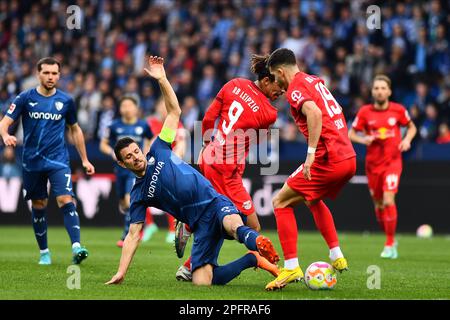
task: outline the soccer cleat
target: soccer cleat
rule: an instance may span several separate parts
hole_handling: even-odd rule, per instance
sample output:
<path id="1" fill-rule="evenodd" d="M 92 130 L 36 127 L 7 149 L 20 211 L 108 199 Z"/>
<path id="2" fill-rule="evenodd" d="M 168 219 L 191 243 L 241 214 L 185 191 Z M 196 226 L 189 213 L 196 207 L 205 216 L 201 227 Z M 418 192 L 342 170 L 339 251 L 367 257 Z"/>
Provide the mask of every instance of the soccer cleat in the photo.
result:
<path id="1" fill-rule="evenodd" d="M 270 263 L 274 264 L 278 263 L 279 259 L 279 256 L 276 251 L 270 239 L 262 235 L 259 235 L 256 239 L 256 243 L 259 254 L 263 257 L 267 259 Z"/>
<path id="2" fill-rule="evenodd" d="M 152 223 L 144 228 L 144 231 L 142 237 L 142 241 L 145 242 L 149 241 L 153 235 L 154 233 L 158 231 L 158 228 L 156 224 L 154 223 Z"/>
<path id="3" fill-rule="evenodd" d="M 116 247 L 122 248 L 124 243 L 124 240 L 121 240 L 117 241 L 116 245 L 118 246 Z"/>
<path id="4" fill-rule="evenodd" d="M 181 265 L 177 271 L 176 274 L 176 279 L 179 281 L 186 281 L 188 282 L 192 281 L 192 274 L 190 270 L 186 267 L 183 265 Z"/>
<path id="5" fill-rule="evenodd" d="M 278 276 L 280 273 L 280 271 L 276 265 L 271 263 L 265 258 L 261 256 L 258 252 L 254 251 L 249 251 L 248 253 L 254 254 L 257 260 L 257 267 L 267 271 L 273 275 L 274 277 L 278 277 Z"/>
<path id="6" fill-rule="evenodd" d="M 85 259 L 88 257 L 88 250 L 84 247 L 76 247 L 72 249 L 73 254 L 73 258 L 72 260 L 73 264 L 79 264 Z"/>
<path id="7" fill-rule="evenodd" d="M 341 273 L 348 270 L 348 263 L 346 259 L 347 258 L 342 257 L 335 260 L 331 263 L 334 269 L 340 272 Z"/>
<path id="8" fill-rule="evenodd" d="M 189 239 L 191 235 L 191 232 L 186 229 L 185 224 L 180 221 L 176 221 L 176 227 L 174 244 L 176 252 L 178 258 L 182 258 Z"/>
<path id="9" fill-rule="evenodd" d="M 175 239 L 175 232 L 171 231 L 170 230 L 167 234 L 166 239 L 165 238 L 166 243 L 174 243 Z"/>
<path id="10" fill-rule="evenodd" d="M 294 269 L 290 269 L 282 268 L 279 274 L 276 279 L 268 283 L 265 288 L 267 291 L 271 291 L 284 288 L 288 283 L 292 282 L 296 282 L 300 281 L 304 278 L 304 274 L 300 267 L 299 266 Z"/>
<path id="11" fill-rule="evenodd" d="M 385 246 L 381 254 L 380 255 L 381 258 L 388 259 L 397 259 L 398 257 L 397 247 L 397 243 L 393 243 L 395 244 L 392 246 Z"/>
<path id="12" fill-rule="evenodd" d="M 40 255 L 39 265 L 50 265 L 51 263 L 51 255 L 49 251 L 42 253 Z"/>

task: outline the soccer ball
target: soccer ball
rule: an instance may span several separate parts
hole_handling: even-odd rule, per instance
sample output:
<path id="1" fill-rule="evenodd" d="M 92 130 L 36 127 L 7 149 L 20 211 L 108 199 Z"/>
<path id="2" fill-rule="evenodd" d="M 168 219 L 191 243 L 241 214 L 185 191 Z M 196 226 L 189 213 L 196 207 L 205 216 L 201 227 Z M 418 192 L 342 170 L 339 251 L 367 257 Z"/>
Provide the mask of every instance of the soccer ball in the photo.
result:
<path id="1" fill-rule="evenodd" d="M 333 289 L 337 282 L 336 273 L 335 269 L 329 264 L 325 262 L 319 261 L 320 262 L 315 262 L 310 265 L 306 270 L 305 277 L 305 282 L 308 287 L 313 290 L 326 290 Z"/>
<path id="2" fill-rule="evenodd" d="M 427 224 L 425 224 L 420 226 L 419 227 L 416 233 L 418 238 L 431 238 L 433 234 L 433 230 L 431 226 Z"/>

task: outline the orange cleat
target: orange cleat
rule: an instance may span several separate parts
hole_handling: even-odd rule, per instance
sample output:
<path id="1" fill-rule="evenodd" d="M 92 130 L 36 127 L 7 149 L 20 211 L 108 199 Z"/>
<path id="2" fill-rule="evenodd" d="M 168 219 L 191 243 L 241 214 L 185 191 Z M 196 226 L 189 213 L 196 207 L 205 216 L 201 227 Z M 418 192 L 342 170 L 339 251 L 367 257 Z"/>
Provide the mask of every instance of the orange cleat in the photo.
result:
<path id="1" fill-rule="evenodd" d="M 261 256 L 258 252 L 254 251 L 249 251 L 248 253 L 254 254 L 257 260 L 257 267 L 267 271 L 273 275 L 274 277 L 278 277 L 280 271 L 276 265 L 271 263 L 265 258 Z"/>
<path id="2" fill-rule="evenodd" d="M 122 248 L 123 246 L 124 241 L 123 240 L 119 240 L 120 241 L 117 241 L 116 245 L 118 246 L 116 247 Z"/>
<path id="3" fill-rule="evenodd" d="M 271 263 L 273 264 L 277 264 L 279 260 L 279 256 L 276 251 L 270 239 L 262 235 L 259 235 L 256 239 L 257 248 L 260 255 L 265 258 Z"/>

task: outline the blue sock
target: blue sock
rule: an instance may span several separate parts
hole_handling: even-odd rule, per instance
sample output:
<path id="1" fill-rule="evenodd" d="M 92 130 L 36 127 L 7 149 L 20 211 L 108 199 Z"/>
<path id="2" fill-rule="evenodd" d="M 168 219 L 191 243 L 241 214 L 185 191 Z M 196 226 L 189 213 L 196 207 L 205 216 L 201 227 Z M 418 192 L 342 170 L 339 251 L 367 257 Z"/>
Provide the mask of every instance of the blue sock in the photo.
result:
<path id="1" fill-rule="evenodd" d="M 212 284 L 215 285 L 224 285 L 229 282 L 235 278 L 244 270 L 248 268 L 257 266 L 257 260 L 254 254 L 248 253 L 242 257 L 232 262 L 222 266 L 215 267 L 213 271 L 213 275 Z"/>
<path id="2" fill-rule="evenodd" d="M 74 203 L 71 202 L 66 204 L 62 207 L 60 209 L 63 214 L 65 227 L 69 235 L 72 244 L 76 243 L 80 243 L 80 223 L 78 214 L 75 207 Z"/>
<path id="3" fill-rule="evenodd" d="M 40 250 L 43 250 L 48 249 L 47 238 L 47 229 L 46 210 L 44 209 L 38 209 L 32 208 L 32 222 L 35 235 Z"/>
<path id="4" fill-rule="evenodd" d="M 259 233 L 247 226 L 241 226 L 237 228 L 238 241 L 241 243 L 244 243 L 246 247 L 250 250 L 255 251 L 257 251 L 256 239 L 259 235 Z"/>
<path id="5" fill-rule="evenodd" d="M 129 231 L 131 218 L 129 209 L 125 212 L 124 219 L 124 228 L 123 233 L 121 239 L 122 240 L 124 240 L 126 237 Z"/>

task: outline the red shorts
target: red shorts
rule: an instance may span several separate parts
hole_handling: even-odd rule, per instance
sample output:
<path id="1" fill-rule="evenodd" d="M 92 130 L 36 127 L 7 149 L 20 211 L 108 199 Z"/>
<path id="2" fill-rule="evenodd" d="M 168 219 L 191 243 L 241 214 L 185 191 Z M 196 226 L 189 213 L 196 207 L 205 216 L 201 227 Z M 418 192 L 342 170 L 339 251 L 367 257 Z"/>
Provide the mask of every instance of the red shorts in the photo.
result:
<path id="1" fill-rule="evenodd" d="M 303 164 L 293 173 L 289 177 L 286 182 L 289 187 L 304 197 L 308 201 L 317 200 L 327 198 L 335 199 L 337 195 L 343 187 L 354 175 L 356 171 L 356 156 L 336 163 L 322 162 L 314 162 L 311 168 L 311 180 L 306 180 L 303 174 Z"/>
<path id="2" fill-rule="evenodd" d="M 211 165 L 200 163 L 199 166 L 202 173 L 211 183 L 216 191 L 228 197 L 238 209 L 247 216 L 255 212 L 255 211 L 252 199 L 250 195 L 245 188 L 242 181 L 242 177 L 244 166 L 240 165 L 228 165 L 224 164 L 220 165 Z"/>
<path id="3" fill-rule="evenodd" d="M 402 172 L 402 168 L 398 166 L 382 168 L 378 167 L 376 168 L 372 168 L 366 165 L 366 173 L 368 180 L 368 184 L 371 195 L 374 199 L 379 200 L 383 199 L 383 193 L 387 191 L 397 193 L 400 180 L 400 177 Z"/>

